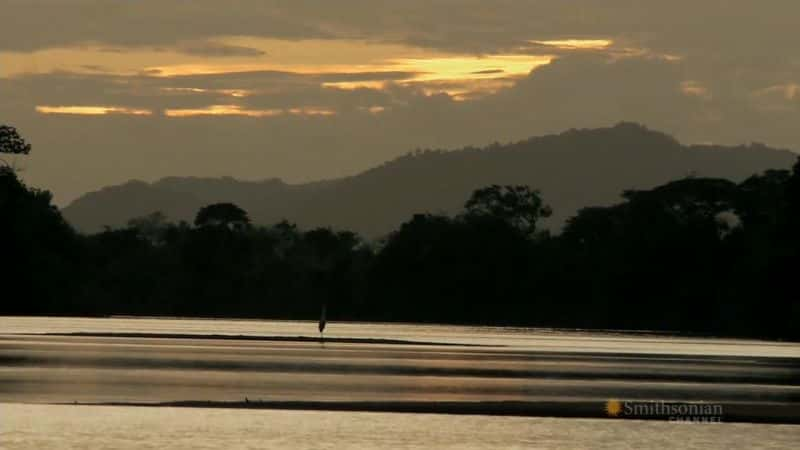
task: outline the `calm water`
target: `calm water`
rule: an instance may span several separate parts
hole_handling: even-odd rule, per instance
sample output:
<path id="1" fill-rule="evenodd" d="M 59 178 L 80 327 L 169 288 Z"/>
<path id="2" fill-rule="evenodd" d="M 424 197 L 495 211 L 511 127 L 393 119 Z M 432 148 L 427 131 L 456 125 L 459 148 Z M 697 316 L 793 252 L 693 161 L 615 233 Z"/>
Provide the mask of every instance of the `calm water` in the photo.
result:
<path id="1" fill-rule="evenodd" d="M 476 345 L 481 347 L 302 342 L 27 335 L 23 333 L 121 332 L 275 336 L 316 336 L 316 322 L 150 319 L 85 319 L 0 317 L 0 448 L 363 448 L 713 448 L 795 448 L 800 440 L 800 426 L 735 424 L 696 425 L 635 421 L 303 411 L 119 407 L 47 404 L 62 402 L 158 402 L 178 400 L 206 400 L 397 401 L 576 400 L 597 402 L 598 408 L 609 398 L 800 405 L 800 345 L 746 340 L 720 340 L 500 328 L 370 324 L 330 324 L 326 337 L 381 339 Z"/>
<path id="2" fill-rule="evenodd" d="M 10 449 L 215 449 L 375 449 L 382 448 L 405 449 L 559 449 L 608 449 L 612 450 L 673 449 L 796 449 L 800 438 L 800 426 L 735 424 L 693 425 L 659 422 L 470 416 L 411 414 L 356 413 L 305 411 L 235 410 L 18 405 L 1 404 L 0 447 Z"/>

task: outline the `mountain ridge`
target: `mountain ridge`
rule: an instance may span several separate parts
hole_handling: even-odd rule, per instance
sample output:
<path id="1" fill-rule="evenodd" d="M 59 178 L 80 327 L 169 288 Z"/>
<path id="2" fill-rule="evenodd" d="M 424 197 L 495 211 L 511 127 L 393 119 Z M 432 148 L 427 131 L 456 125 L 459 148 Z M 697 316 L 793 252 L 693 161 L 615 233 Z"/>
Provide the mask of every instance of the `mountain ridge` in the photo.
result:
<path id="1" fill-rule="evenodd" d="M 415 213 L 457 213 L 473 190 L 491 184 L 525 184 L 540 190 L 545 200 L 556 212 L 546 225 L 556 228 L 582 207 L 607 205 L 619 201 L 621 192 L 627 189 L 647 189 L 672 180 L 688 176 L 716 177 L 739 181 L 768 169 L 788 169 L 798 156 L 790 150 L 770 148 L 762 144 L 731 146 L 705 145 L 684 145 L 669 135 L 634 123 L 622 122 L 612 127 L 592 129 L 573 129 L 557 134 L 532 137 L 518 142 L 452 150 L 416 150 L 349 177 L 290 185 L 277 178 L 243 182 L 230 177 L 166 177 L 152 183 L 134 180 L 85 194 L 62 209 L 66 219 L 82 232 L 95 232 L 106 226 L 119 227 L 134 217 L 160 210 L 171 219 L 191 222 L 198 208 L 210 203 L 228 201 L 236 203 L 249 212 L 254 222 L 267 224 L 286 219 L 305 228 L 325 226 L 356 231 L 369 238 L 380 237 L 395 229 Z"/>

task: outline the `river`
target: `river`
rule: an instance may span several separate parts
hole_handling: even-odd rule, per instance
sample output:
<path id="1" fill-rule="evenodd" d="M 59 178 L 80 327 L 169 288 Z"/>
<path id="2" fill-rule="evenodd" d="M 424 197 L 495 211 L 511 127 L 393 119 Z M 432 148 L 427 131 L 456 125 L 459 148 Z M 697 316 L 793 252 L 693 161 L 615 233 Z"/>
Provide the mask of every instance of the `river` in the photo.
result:
<path id="1" fill-rule="evenodd" d="M 47 448 L 447 448 L 470 449 L 523 448 L 795 448 L 800 439 L 800 425 L 729 423 L 729 418 L 777 414 L 772 422 L 794 422 L 800 419 L 800 345 L 794 343 L 617 333 L 511 328 L 330 322 L 322 342 L 313 322 L 285 321 L 112 318 L 105 319 L 0 317 L 0 448 L 40 449 Z M 701 402 L 726 408 L 720 424 L 602 418 L 609 399 L 644 402 Z M 445 414 L 388 411 L 409 407 L 424 410 L 430 405 L 447 405 Z M 184 401 L 209 403 L 213 407 L 130 406 Z M 354 411 L 364 405 L 377 405 L 383 412 Z M 349 410 L 324 411 L 328 405 L 347 404 Z M 566 418 L 576 412 L 585 418 Z M 508 414 L 509 403 L 518 409 Z"/>

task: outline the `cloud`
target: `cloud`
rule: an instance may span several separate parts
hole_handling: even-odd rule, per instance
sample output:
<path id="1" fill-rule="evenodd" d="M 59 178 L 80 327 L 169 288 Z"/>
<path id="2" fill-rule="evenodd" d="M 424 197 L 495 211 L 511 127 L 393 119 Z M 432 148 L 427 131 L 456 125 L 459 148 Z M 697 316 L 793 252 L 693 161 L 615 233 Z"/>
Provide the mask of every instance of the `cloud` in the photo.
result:
<path id="1" fill-rule="evenodd" d="M 159 0 L 116 1 L 92 0 L 8 0 L 3 3 L 4 26 L 0 28 L 0 49 L 22 51 L 71 46 L 77 44 L 102 42 L 109 47 L 167 46 L 187 41 L 212 39 L 219 36 L 254 35 L 296 39 L 330 37 L 330 34 L 299 16 L 286 15 L 267 2 L 245 1 L 236 6 L 212 0 L 194 0 L 190 2 L 166 2 Z"/>
<path id="2" fill-rule="evenodd" d="M 152 111 L 147 109 L 139 109 L 117 106 L 57 106 L 39 105 L 35 108 L 38 113 L 47 114 L 82 115 L 102 115 L 119 114 L 141 116 L 148 116 L 152 115 Z"/>
<path id="3" fill-rule="evenodd" d="M 768 87 L 754 92 L 755 97 L 777 97 L 787 101 L 791 101 L 800 99 L 800 83 L 787 83 Z"/>
<path id="4" fill-rule="evenodd" d="M 177 50 L 182 53 L 195 56 L 216 57 L 247 57 L 262 56 L 267 55 L 265 51 L 258 49 L 244 46 L 228 45 L 220 43 L 208 42 L 191 43 L 178 46 Z"/>
<path id="5" fill-rule="evenodd" d="M 708 88 L 701 83 L 693 80 L 687 80 L 680 83 L 680 89 L 685 95 L 694 96 L 704 99 L 709 100 L 712 98 L 712 95 Z"/>
<path id="6" fill-rule="evenodd" d="M 320 107 L 297 107 L 286 109 L 245 109 L 238 105 L 212 105 L 204 108 L 188 109 L 168 109 L 164 111 L 164 116 L 172 118 L 182 118 L 202 116 L 235 116 L 257 118 L 273 117 L 287 114 L 301 116 L 328 116 L 335 115 L 336 111 L 330 108 Z"/>
<path id="7" fill-rule="evenodd" d="M 552 61 L 554 56 L 522 53 L 474 55 L 437 52 L 405 45 L 374 43 L 352 40 L 311 40 L 295 41 L 235 37 L 212 43 L 204 42 L 196 53 L 209 53 L 200 58 L 184 44 L 173 49 L 147 48 L 133 48 L 124 53 L 108 53 L 104 47 L 95 44 L 83 46 L 41 50 L 32 54 L 16 52 L 4 55 L 7 78 L 62 72 L 92 74 L 101 73 L 134 79 L 145 77 L 169 79 L 236 74 L 250 74 L 260 82 L 272 74 L 317 77 L 328 87 L 352 90 L 360 88 L 383 89 L 388 82 L 424 84 L 427 92 L 446 92 L 463 99 L 495 92 L 499 86 L 507 86 L 511 80 L 527 75 L 531 71 Z M 274 55 L 263 57 L 267 52 L 263 49 L 273 49 Z M 198 89 L 206 89 L 206 86 L 185 86 Z M 208 56 L 216 53 L 225 53 L 219 57 Z M 243 88 L 224 86 L 225 90 Z"/>
<path id="8" fill-rule="evenodd" d="M 645 1 L 610 0 L 600 5 L 594 0 L 560 1 L 495 0 L 490 4 L 483 0 L 409 0 L 401 2 L 369 2 L 367 7 L 363 0 L 302 0 L 284 2 L 245 0 L 229 6 L 216 0 L 194 0 L 190 2 L 165 2 L 161 0 L 144 0 L 109 2 L 94 0 L 6 0 L 3 5 L 4 17 L 9 18 L 0 29 L 0 49 L 25 51 L 100 42 L 109 47 L 168 46 L 190 41 L 205 41 L 227 36 L 250 36 L 291 40 L 314 39 L 350 39 L 407 44 L 433 49 L 477 54 L 507 52 L 532 41 L 555 42 L 606 40 L 633 42 L 658 52 L 734 59 L 745 64 L 749 58 L 781 55 L 786 60 L 798 61 L 793 50 L 800 4 L 794 0 L 774 0 L 764 3 L 741 0 L 697 2 L 693 0 Z"/>
<path id="9" fill-rule="evenodd" d="M 276 116 L 284 113 L 279 109 L 267 109 L 263 110 L 245 109 L 237 105 L 212 105 L 204 108 L 186 109 L 166 109 L 164 112 L 165 116 L 176 118 L 200 116 L 238 116 L 259 118 Z"/>
<path id="10" fill-rule="evenodd" d="M 32 184 L 54 189 L 58 201 L 65 202 L 87 190 L 133 178 L 151 179 L 169 175 L 226 175 L 254 179 L 276 176 L 295 182 L 352 174 L 416 147 L 455 147 L 511 140 L 576 127 L 607 126 L 621 120 L 639 121 L 689 142 L 741 143 L 755 140 L 800 149 L 800 59 L 794 46 L 800 4 L 794 0 L 753 1 L 610 1 L 423 0 L 368 2 L 357 0 L 238 1 L 235 7 L 216 0 L 195 0 L 191 2 L 71 0 L 7 0 L 3 2 L 4 26 L 0 28 L 0 117 L 18 126 L 35 147 L 26 176 Z M 149 111 L 151 115 L 134 115 L 125 111 Z"/>
<path id="11" fill-rule="evenodd" d="M 532 40 L 528 42 L 536 45 L 540 45 L 546 47 L 554 47 L 567 50 L 592 50 L 605 49 L 613 45 L 613 41 L 608 39 L 574 39 L 545 40 L 541 41 Z"/>

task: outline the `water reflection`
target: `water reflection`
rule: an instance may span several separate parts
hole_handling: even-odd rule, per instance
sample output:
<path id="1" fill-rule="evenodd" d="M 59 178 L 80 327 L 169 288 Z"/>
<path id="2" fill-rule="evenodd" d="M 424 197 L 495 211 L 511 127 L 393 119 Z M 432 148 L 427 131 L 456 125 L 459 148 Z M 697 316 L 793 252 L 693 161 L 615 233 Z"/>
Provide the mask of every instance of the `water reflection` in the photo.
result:
<path id="1" fill-rule="evenodd" d="M 0 441 L 6 447 L 22 450 L 57 449 L 89 449 L 110 448 L 121 450 L 146 448 L 159 449 L 317 449 L 351 450 L 387 448 L 419 449 L 444 448 L 464 450 L 589 448 L 616 450 L 656 448 L 664 450 L 694 448 L 712 449 L 755 448 L 794 449 L 800 438 L 800 426 L 737 424 L 691 425 L 660 422 L 535 418 L 341 412 L 98 407 L 0 404 L 4 424 L 0 428 Z"/>

